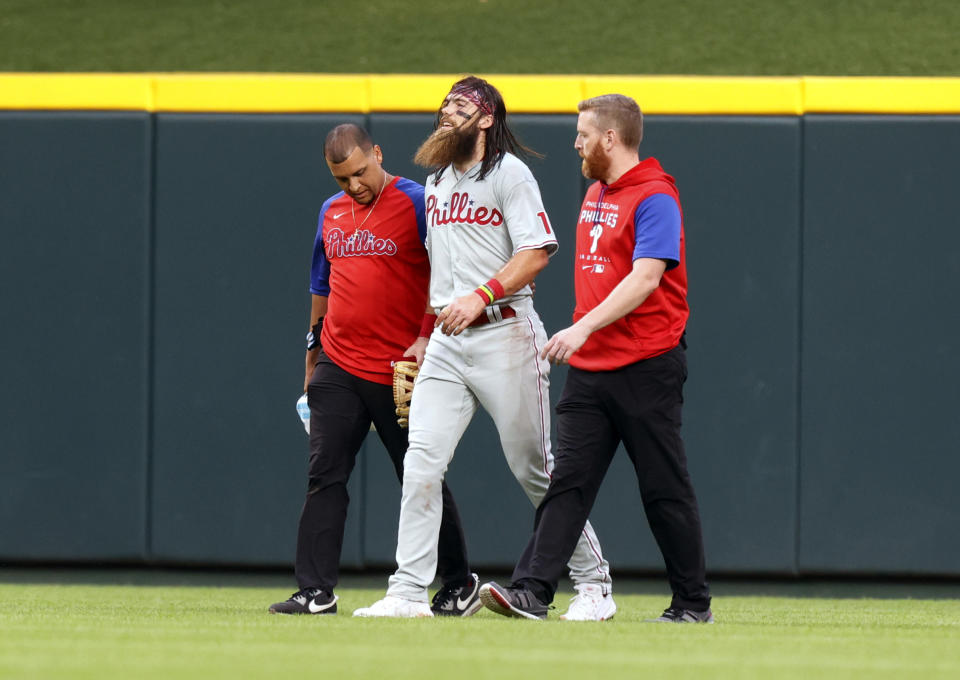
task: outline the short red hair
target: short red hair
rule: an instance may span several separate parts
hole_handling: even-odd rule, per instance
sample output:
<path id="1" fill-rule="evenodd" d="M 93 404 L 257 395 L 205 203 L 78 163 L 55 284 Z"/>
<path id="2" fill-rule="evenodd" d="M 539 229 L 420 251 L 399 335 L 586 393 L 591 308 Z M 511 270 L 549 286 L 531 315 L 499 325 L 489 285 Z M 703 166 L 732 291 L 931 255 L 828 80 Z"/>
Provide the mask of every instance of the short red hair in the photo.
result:
<path id="1" fill-rule="evenodd" d="M 622 143 L 629 148 L 638 148 L 642 140 L 643 134 L 643 115 L 638 105 L 634 99 L 620 94 L 605 94 L 581 101 L 578 105 L 578 112 L 594 111 L 598 124 L 603 130 L 610 129 L 615 130 Z"/>

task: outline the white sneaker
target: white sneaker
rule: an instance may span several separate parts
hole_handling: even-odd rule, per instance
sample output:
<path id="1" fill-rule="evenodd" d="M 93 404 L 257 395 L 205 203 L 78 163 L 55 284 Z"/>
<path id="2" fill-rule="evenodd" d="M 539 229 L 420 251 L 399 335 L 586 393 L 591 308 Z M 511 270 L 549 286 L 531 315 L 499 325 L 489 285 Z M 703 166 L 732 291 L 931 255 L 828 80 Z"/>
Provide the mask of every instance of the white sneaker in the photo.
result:
<path id="1" fill-rule="evenodd" d="M 384 598 L 376 602 L 369 607 L 357 609 L 353 613 L 353 617 L 375 617 L 408 618 L 434 617 L 428 602 L 417 602 L 388 595 Z"/>
<path id="2" fill-rule="evenodd" d="M 604 594 L 602 585 L 589 583 L 575 585 L 578 594 L 572 598 L 567 612 L 560 616 L 560 620 L 575 621 L 602 621 L 610 619 L 615 615 L 617 608 L 611 593 Z"/>

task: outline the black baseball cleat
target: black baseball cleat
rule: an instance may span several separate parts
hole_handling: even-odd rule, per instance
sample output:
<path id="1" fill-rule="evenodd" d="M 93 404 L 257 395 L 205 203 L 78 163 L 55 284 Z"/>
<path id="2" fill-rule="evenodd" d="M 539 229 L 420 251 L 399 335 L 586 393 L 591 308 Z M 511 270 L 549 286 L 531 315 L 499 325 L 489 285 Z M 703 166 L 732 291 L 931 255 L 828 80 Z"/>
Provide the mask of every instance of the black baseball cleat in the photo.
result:
<path id="1" fill-rule="evenodd" d="M 712 613 L 710 609 L 699 611 L 671 607 L 666 609 L 660 617 L 647 620 L 647 622 L 666 623 L 694 623 L 713 624 L 715 621 Z"/>
<path id="2" fill-rule="evenodd" d="M 465 617 L 472 616 L 484 606 L 479 597 L 479 583 L 477 573 L 471 573 L 469 584 L 460 586 L 443 585 L 434 596 L 431 605 L 431 610 L 435 616 L 456 616 Z"/>
<path id="3" fill-rule="evenodd" d="M 269 612 L 273 614 L 319 614 L 328 615 L 337 613 L 337 596 L 333 594 L 318 588 L 307 588 L 294 593 L 288 600 L 270 605 Z"/>
<path id="4" fill-rule="evenodd" d="M 536 620 L 546 619 L 549 606 L 541 602 L 530 590 L 520 587 L 503 587 L 491 582 L 480 587 L 479 596 L 484 606 L 496 613 L 507 617 L 524 618 Z"/>

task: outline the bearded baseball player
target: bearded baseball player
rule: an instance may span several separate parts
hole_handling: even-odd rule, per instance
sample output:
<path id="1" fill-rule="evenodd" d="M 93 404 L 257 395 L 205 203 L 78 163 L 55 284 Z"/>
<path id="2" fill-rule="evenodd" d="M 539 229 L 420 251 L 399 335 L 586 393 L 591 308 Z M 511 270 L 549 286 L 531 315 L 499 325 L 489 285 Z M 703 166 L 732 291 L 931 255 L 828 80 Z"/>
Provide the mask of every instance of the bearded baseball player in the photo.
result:
<path id="1" fill-rule="evenodd" d="M 580 102 L 575 147 L 581 156 L 584 176 L 597 180 L 588 190 L 577 221 L 574 324 L 554 335 L 540 353 L 551 362 L 571 365 L 558 409 L 558 441 L 556 465 L 549 489 L 537 511 L 534 532 L 507 588 L 491 582 L 481 586 L 481 599 L 488 608 L 504 616 L 545 619 L 565 562 L 573 551 L 618 444 L 623 443 L 636 471 L 646 517 L 663 556 L 673 596 L 670 606 L 654 622 L 713 623 L 698 505 L 688 472 L 681 431 L 682 390 L 687 374 L 684 336 L 688 315 L 683 219 L 676 184 L 654 157 L 640 161 L 638 149 L 642 136 L 642 114 L 634 99 L 616 94 L 597 97 Z"/>
<path id="2" fill-rule="evenodd" d="M 418 335 L 427 298 L 429 264 L 424 243 L 425 232 L 423 187 L 414 181 L 388 174 L 382 167 L 382 152 L 363 128 L 348 123 L 334 128 L 325 139 L 324 154 L 330 172 L 342 190 L 322 204 L 314 247 L 311 275 L 312 308 L 307 342 L 305 384 L 310 412 L 310 451 L 307 494 L 298 526 L 295 573 L 299 588 L 288 600 L 270 606 L 271 614 L 336 614 L 337 608 L 336 586 L 348 503 L 347 482 L 372 421 L 400 480 L 408 435 L 396 419 L 391 362 L 403 356 Z M 464 537 L 454 499 L 445 485 L 437 492 L 438 514 L 442 514 L 439 569 L 442 585 L 432 603 L 437 615 L 473 615 L 479 608 L 477 577 L 469 571 Z M 388 284 L 392 295 L 382 294 Z"/>
<path id="3" fill-rule="evenodd" d="M 405 461 L 397 554 L 398 569 L 390 579 L 386 597 L 353 615 L 371 617 L 431 617 L 426 594 L 437 569 L 437 543 L 440 520 L 440 484 L 462 435 L 480 405 L 490 414 L 498 430 L 507 463 L 533 505 L 538 505 L 546 490 L 554 463 L 550 448 L 549 363 L 539 356 L 546 343 L 545 331 L 532 303 L 531 283 L 558 247 L 532 172 L 515 154 L 526 151 L 508 129 L 502 95 L 484 80 L 470 76 L 454 84 L 438 112 L 435 131 L 421 146 L 414 161 L 423 166 L 437 169 L 426 181 L 425 194 L 431 274 L 427 324 L 437 324 L 431 336 L 417 340 L 425 353 L 410 409 L 410 445 Z M 611 617 L 615 611 L 609 570 L 592 527 L 585 519 L 568 563 L 577 594 L 563 619 L 597 620 Z"/>

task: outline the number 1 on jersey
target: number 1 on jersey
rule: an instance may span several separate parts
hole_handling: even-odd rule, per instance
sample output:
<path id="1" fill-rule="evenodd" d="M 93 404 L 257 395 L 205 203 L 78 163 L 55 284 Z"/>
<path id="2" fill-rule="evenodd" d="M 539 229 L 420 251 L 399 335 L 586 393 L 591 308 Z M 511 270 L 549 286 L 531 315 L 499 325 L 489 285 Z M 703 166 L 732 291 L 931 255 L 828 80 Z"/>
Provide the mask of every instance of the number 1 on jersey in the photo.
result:
<path id="1" fill-rule="evenodd" d="M 546 213 L 543 211 L 536 213 L 542 222 L 545 230 L 547 234 L 551 234 L 551 229 Z"/>

